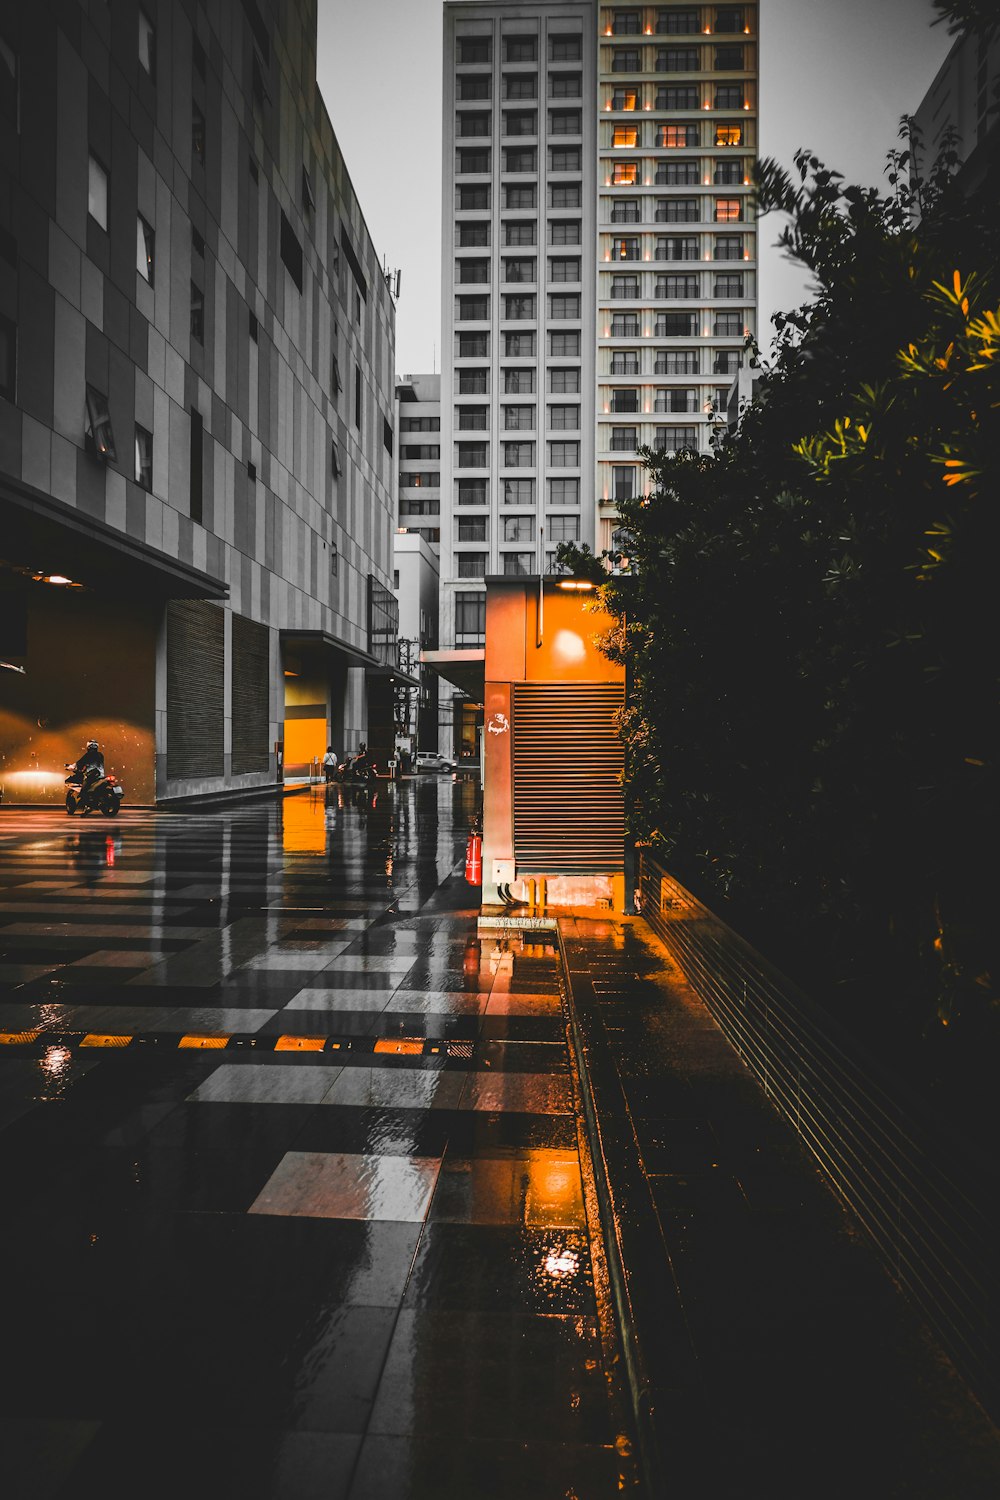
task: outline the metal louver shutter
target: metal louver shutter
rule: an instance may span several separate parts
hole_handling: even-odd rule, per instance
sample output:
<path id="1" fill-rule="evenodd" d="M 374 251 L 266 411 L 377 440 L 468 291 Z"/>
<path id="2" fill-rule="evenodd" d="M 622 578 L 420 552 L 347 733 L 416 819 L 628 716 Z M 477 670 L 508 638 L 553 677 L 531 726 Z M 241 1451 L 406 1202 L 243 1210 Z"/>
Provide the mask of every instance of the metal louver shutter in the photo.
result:
<path id="1" fill-rule="evenodd" d="M 234 774 L 267 771 L 270 767 L 269 742 L 269 632 L 266 626 L 234 614 L 232 618 L 232 742 L 231 769 Z"/>
<path id="2" fill-rule="evenodd" d="M 221 776 L 224 772 L 224 612 L 220 607 L 200 600 L 170 600 L 168 607 L 167 644 L 167 777 L 170 781 L 202 776 Z"/>
<path id="3" fill-rule="evenodd" d="M 512 685 L 512 726 L 514 849 L 517 874 L 580 875 L 617 872 L 623 869 L 624 814 L 621 781 L 623 751 L 613 717 L 623 704 L 623 687 L 619 684 L 524 684 Z"/>

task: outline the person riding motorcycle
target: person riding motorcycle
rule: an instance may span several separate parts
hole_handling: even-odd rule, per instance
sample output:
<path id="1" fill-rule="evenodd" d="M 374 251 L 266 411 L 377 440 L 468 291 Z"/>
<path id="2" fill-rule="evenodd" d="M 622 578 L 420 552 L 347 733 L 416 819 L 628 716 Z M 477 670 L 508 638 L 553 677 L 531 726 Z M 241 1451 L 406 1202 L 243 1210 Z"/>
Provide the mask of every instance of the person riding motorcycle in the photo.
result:
<path id="1" fill-rule="evenodd" d="M 83 781 L 84 774 L 89 767 L 96 766 L 100 777 L 105 776 L 104 758 L 96 739 L 90 739 L 87 743 L 85 750 L 73 766 L 71 776 L 67 778 L 67 782 L 80 785 Z"/>

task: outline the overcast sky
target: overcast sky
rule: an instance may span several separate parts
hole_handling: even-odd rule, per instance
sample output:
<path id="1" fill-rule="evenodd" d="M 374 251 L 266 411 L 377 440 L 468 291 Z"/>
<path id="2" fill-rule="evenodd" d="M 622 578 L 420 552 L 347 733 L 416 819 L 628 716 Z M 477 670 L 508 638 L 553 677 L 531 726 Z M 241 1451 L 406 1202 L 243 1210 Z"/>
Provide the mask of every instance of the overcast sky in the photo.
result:
<path id="1" fill-rule="evenodd" d="M 378 253 L 391 269 L 403 272 L 397 316 L 397 374 L 440 370 L 440 232 L 441 216 L 442 0 L 319 0 L 318 78 L 321 90 Z M 880 183 L 886 152 L 895 145 L 899 116 L 916 110 L 951 44 L 943 24 L 931 28 L 932 0 L 761 0 L 761 152 L 790 167 L 795 149 L 806 145 L 849 180 L 869 184 Z M 766 218 L 760 233 L 760 342 L 767 347 L 771 313 L 803 301 L 805 280 L 773 247 L 781 224 Z"/>

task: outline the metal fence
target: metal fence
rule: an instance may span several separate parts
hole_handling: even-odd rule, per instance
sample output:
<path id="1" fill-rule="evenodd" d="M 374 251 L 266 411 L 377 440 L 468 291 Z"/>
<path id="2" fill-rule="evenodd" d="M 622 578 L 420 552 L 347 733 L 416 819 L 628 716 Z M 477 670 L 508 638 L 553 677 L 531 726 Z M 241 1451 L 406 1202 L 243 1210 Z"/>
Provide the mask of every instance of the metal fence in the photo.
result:
<path id="1" fill-rule="evenodd" d="M 994 1419 L 1000 1418 L 1000 1368 L 996 1340 L 998 1324 L 997 1171 L 995 1164 L 977 1158 L 974 1146 L 949 1135 L 925 1118 L 919 1102 L 871 1061 L 851 1036 L 644 852 L 640 865 L 641 914 L 662 941 L 741 1058 L 788 1121 L 870 1237 L 888 1271 L 911 1296 L 948 1354 Z"/>

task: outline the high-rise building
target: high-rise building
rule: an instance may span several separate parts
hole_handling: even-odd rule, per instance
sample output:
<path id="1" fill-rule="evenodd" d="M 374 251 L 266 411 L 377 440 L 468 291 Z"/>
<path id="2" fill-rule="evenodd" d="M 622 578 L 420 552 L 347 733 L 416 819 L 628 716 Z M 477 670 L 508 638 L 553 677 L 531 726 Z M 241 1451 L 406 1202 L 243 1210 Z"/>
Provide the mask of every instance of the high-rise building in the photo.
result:
<path id="1" fill-rule="evenodd" d="M 135 802 L 274 787 L 282 766 L 307 765 L 327 746 L 391 748 L 396 599 L 392 595 L 394 306 L 316 83 L 316 0 L 221 0 L 205 5 L 67 3 L 0 8 L 0 660 L 0 757 L 5 800 L 61 800 L 63 763 L 93 733 Z"/>
<path id="2" fill-rule="evenodd" d="M 440 540 L 441 450 L 441 375 L 424 373 L 400 376 L 396 386 L 396 440 L 398 491 L 398 524 L 410 531 L 417 531 L 438 553 Z"/>
<path id="3" fill-rule="evenodd" d="M 551 567 L 560 540 L 610 547 L 617 520 L 616 499 L 640 492 L 643 476 L 639 448 L 710 450 L 711 408 L 725 402 L 745 337 L 756 332 L 756 239 L 750 182 L 757 141 L 757 5 L 645 5 L 548 0 L 517 4 L 485 1 L 445 4 L 441 496 L 442 645 L 461 650 L 483 645 L 486 573 L 525 574 Z"/>

